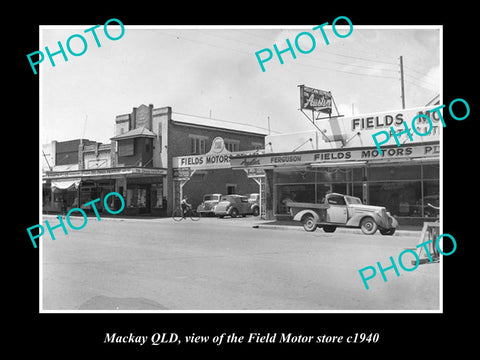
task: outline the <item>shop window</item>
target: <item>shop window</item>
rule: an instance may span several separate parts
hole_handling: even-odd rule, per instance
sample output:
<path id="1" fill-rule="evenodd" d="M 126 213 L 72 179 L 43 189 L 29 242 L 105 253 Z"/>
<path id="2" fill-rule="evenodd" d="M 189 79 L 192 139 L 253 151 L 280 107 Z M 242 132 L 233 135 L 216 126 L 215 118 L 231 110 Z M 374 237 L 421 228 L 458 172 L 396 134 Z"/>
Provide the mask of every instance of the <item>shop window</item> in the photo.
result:
<path id="1" fill-rule="evenodd" d="M 389 182 L 369 183 L 369 201 L 370 205 L 385 206 L 392 214 L 403 217 L 422 217 L 422 209 L 421 184 L 420 180 L 415 182 Z"/>
<path id="2" fill-rule="evenodd" d="M 141 207 L 142 208 L 146 207 L 146 189 L 144 188 L 138 188 L 137 190 L 138 194 L 137 199 L 137 207 Z"/>
<path id="3" fill-rule="evenodd" d="M 326 194 L 330 192 L 331 192 L 331 185 L 325 184 L 317 184 L 316 187 L 316 202 L 319 203 L 324 203 Z"/>
<path id="4" fill-rule="evenodd" d="M 439 165 L 437 164 L 425 164 L 427 165 L 423 165 L 423 178 L 426 179 L 439 179 L 440 170 L 439 169 Z"/>
<path id="5" fill-rule="evenodd" d="M 284 184 L 292 183 L 290 184 L 297 183 L 311 183 L 315 182 L 315 171 L 311 170 L 301 170 L 296 169 L 292 170 L 283 170 L 275 171 L 276 183 L 286 183 Z"/>
<path id="6" fill-rule="evenodd" d="M 356 167 L 352 168 L 352 177 L 353 181 L 361 181 L 363 180 L 365 168 L 363 167 Z"/>
<path id="7" fill-rule="evenodd" d="M 132 188 L 127 188 L 127 193 L 126 206 L 128 207 L 132 207 L 145 208 L 147 204 L 147 193 L 146 188 L 134 187 L 130 187 Z"/>
<path id="8" fill-rule="evenodd" d="M 423 185 L 423 195 L 424 193 L 423 203 L 424 217 L 426 217 L 438 219 L 439 215 L 439 210 L 436 210 L 427 204 L 430 204 L 436 207 L 440 206 L 439 187 L 439 181 L 425 181 Z"/>
<path id="9" fill-rule="evenodd" d="M 372 167 L 368 169 L 368 180 L 371 181 L 398 180 L 410 180 L 421 179 L 421 165 L 410 165 L 408 166 L 390 166 Z"/>
<path id="10" fill-rule="evenodd" d="M 353 186 L 353 190 L 352 195 L 359 198 L 364 202 L 363 183 L 354 183 Z"/>
<path id="11" fill-rule="evenodd" d="M 161 184 L 152 184 L 151 187 L 151 207 L 156 208 L 162 208 L 163 206 L 163 185 Z"/>
<path id="12" fill-rule="evenodd" d="M 126 206 L 129 207 L 134 207 L 134 201 L 133 197 L 134 193 L 133 194 L 133 189 L 127 189 Z"/>
<path id="13" fill-rule="evenodd" d="M 352 181 L 352 176 L 353 170 L 350 168 L 333 168 L 329 167 L 327 168 L 319 168 L 315 170 L 315 174 L 316 182 L 341 182 Z"/>
<path id="14" fill-rule="evenodd" d="M 298 184 L 294 185 L 276 185 L 276 214 L 288 214 L 288 208 L 285 204 L 290 201 L 296 202 L 300 202 L 315 203 L 315 184 Z"/>
<path id="15" fill-rule="evenodd" d="M 351 191 L 352 185 L 351 183 L 338 183 L 336 184 L 332 184 L 332 192 L 341 193 L 341 194 L 350 195 L 352 194 L 352 189 Z"/>

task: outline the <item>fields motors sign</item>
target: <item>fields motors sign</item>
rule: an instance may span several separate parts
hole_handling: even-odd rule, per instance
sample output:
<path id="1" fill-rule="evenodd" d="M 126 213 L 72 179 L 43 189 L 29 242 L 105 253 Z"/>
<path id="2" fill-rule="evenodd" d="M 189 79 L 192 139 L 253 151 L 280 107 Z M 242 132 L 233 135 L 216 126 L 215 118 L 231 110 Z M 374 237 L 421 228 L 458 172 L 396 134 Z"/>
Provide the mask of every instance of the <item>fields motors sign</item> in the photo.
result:
<path id="1" fill-rule="evenodd" d="M 226 149 L 225 147 L 223 138 L 218 137 L 213 140 L 211 148 L 209 152 L 205 154 L 199 155 L 194 155 L 175 157 L 174 156 L 172 160 L 174 168 L 207 169 L 212 169 L 227 168 L 231 167 L 230 160 L 231 152 Z"/>

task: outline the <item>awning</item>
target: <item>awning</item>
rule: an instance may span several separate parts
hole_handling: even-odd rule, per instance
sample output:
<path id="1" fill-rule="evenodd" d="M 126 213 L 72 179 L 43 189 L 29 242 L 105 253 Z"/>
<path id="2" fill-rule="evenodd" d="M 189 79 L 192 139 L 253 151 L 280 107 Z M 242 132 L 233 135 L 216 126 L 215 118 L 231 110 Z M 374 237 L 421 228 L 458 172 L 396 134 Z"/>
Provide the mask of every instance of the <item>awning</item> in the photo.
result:
<path id="1" fill-rule="evenodd" d="M 81 181 L 81 179 L 77 178 L 79 179 L 58 180 L 52 180 L 51 182 L 51 186 L 52 190 L 57 190 L 55 189 L 62 190 L 69 190 L 78 189 L 78 187 Z"/>

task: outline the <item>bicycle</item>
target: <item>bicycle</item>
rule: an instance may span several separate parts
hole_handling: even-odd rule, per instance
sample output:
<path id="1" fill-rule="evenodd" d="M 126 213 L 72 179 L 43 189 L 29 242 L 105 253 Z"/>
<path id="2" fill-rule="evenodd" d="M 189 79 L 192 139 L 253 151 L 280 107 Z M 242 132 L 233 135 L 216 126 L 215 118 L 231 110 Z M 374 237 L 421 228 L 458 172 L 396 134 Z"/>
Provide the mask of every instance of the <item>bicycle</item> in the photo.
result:
<path id="1" fill-rule="evenodd" d="M 172 214 L 172 218 L 176 221 L 180 221 L 184 219 L 188 216 L 190 217 L 192 221 L 198 221 L 200 218 L 200 216 L 195 209 L 189 208 L 184 213 L 182 208 L 180 207 L 179 207 L 174 210 Z"/>

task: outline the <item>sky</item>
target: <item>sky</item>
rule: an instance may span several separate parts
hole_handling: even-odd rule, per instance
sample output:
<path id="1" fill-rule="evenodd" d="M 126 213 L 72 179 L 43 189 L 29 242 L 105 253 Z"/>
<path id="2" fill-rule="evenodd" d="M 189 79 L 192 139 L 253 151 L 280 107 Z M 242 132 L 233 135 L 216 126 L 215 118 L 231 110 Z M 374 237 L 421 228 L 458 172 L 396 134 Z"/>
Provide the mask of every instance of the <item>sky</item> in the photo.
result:
<path id="1" fill-rule="evenodd" d="M 330 44 L 325 43 L 318 30 L 311 30 L 317 25 L 261 27 L 221 27 L 217 26 L 177 27 L 158 27 L 130 26 L 126 23 L 124 35 L 116 41 L 108 40 L 103 31 L 103 25 L 96 30 L 101 47 L 97 46 L 92 36 L 82 32 L 94 25 L 76 26 L 41 26 L 39 50 L 48 46 L 51 52 L 58 51 L 57 41 L 61 41 L 64 48 L 68 38 L 75 34 L 83 34 L 88 44 L 84 54 L 76 57 L 67 52 L 68 63 L 59 55 L 54 57 L 55 67 L 51 66 L 46 55 L 40 67 L 40 143 L 45 144 L 53 140 L 62 141 L 81 138 L 107 143 L 114 134 L 115 116 L 128 113 L 141 104 L 153 104 L 155 108 L 171 106 L 174 120 L 176 114 L 189 114 L 194 116 L 181 115 L 193 123 L 208 118 L 217 119 L 227 127 L 234 123 L 251 125 L 252 130 L 267 134 L 269 123 L 271 134 L 287 133 L 312 130 L 313 126 L 299 110 L 299 84 L 331 92 L 340 114 L 346 116 L 401 109 L 401 90 L 399 56 L 403 56 L 406 109 L 423 106 L 441 92 L 441 30 L 437 27 L 383 27 L 353 26 L 352 34 L 345 38 L 336 37 L 330 26 L 324 29 Z M 284 64 L 280 64 L 276 56 L 264 64 L 266 71 L 262 71 L 254 53 L 266 48 L 273 50 L 273 44 L 285 49 L 287 37 L 293 45 L 295 37 L 302 31 L 309 31 L 316 39 L 315 50 L 305 55 L 294 48 L 297 58 L 293 59 L 290 53 L 283 54 Z M 80 53 L 83 47 L 78 36 L 69 43 L 73 51 Z M 110 24 L 109 31 L 112 37 L 119 36 L 121 30 Z M 311 45 L 306 36 L 301 36 L 300 46 L 306 49 Z M 336 26 L 340 34 L 347 34 L 348 27 Z"/>

